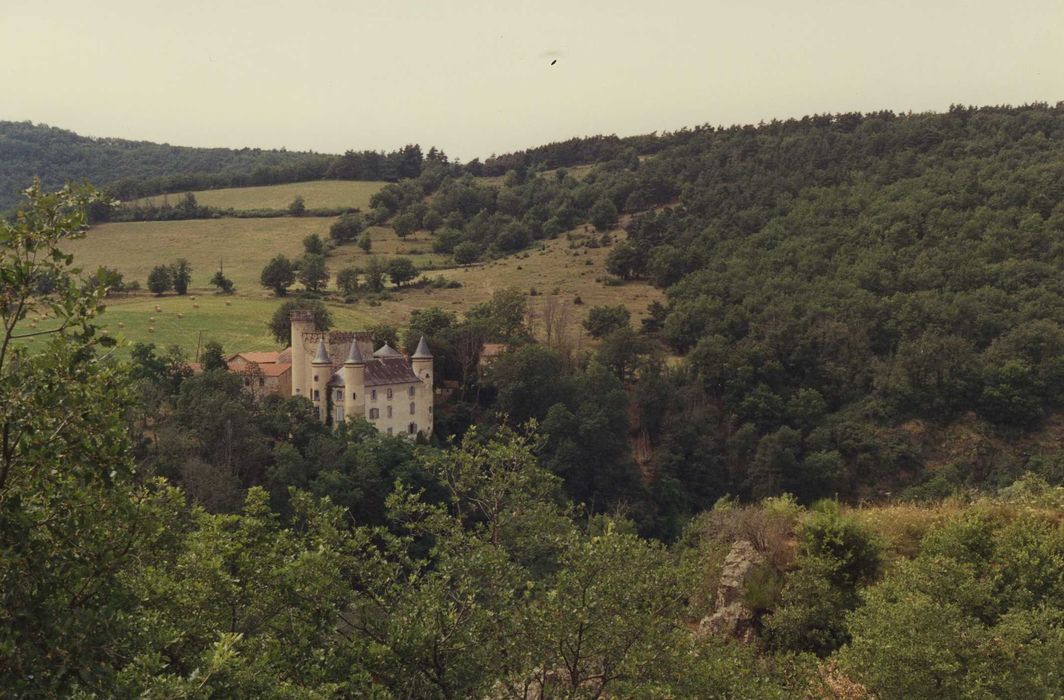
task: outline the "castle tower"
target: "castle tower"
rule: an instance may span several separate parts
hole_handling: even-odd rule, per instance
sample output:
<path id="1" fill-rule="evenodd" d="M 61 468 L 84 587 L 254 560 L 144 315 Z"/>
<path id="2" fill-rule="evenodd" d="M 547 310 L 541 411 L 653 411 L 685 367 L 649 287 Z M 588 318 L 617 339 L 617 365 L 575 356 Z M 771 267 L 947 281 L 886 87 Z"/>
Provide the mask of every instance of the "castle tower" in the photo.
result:
<path id="1" fill-rule="evenodd" d="M 410 360 L 412 370 L 423 383 L 419 389 L 415 409 L 416 423 L 420 431 L 425 435 L 431 434 L 433 427 L 433 421 L 432 408 L 434 400 L 434 384 L 433 357 L 423 336 L 422 336 L 415 351 Z"/>
<path id="2" fill-rule="evenodd" d="M 345 417 L 364 416 L 365 412 L 365 398 L 364 394 L 365 372 L 365 361 L 358 344 L 358 338 L 352 340 L 350 349 L 343 368 Z"/>
<path id="3" fill-rule="evenodd" d="M 304 347 L 304 334 L 313 334 L 316 330 L 312 312 L 305 310 L 295 310 L 290 314 L 291 332 L 290 342 L 292 359 L 292 396 L 311 396 L 309 357 Z"/>
<path id="4" fill-rule="evenodd" d="M 323 338 L 318 345 L 317 351 L 311 363 L 311 387 L 312 393 L 310 397 L 317 410 L 318 418 L 325 422 L 328 418 L 328 384 L 332 374 L 332 363 L 327 352 Z"/>

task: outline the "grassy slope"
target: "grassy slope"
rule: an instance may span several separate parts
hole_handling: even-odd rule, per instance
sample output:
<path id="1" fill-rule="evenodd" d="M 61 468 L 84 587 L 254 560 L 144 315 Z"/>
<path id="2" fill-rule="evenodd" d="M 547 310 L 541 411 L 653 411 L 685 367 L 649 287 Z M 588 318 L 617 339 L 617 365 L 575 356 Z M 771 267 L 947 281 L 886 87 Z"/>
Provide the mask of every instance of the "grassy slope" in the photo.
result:
<path id="1" fill-rule="evenodd" d="M 369 199 L 386 183 L 370 181 L 352 181 L 324 180 L 266 186 L 193 191 L 199 204 L 223 209 L 232 208 L 236 210 L 265 209 L 285 209 L 296 196 L 302 196 L 308 208 L 356 207 L 366 212 L 369 208 Z M 136 200 L 135 204 L 152 202 L 158 205 L 166 201 L 176 204 L 184 194 L 171 194 Z"/>
<path id="2" fill-rule="evenodd" d="M 204 221 L 110 224 L 93 229 L 86 239 L 69 244 L 77 262 L 89 270 L 104 263 L 143 283 L 151 266 L 185 256 L 195 267 L 191 294 L 199 298 L 195 301 L 170 295 L 158 298 L 144 292 L 112 299 L 102 321 L 103 328 L 134 341 L 147 339 L 161 346 L 177 344 L 194 353 L 201 330 L 205 339 L 218 339 L 227 350 L 256 350 L 274 347 L 263 325 L 280 302 L 257 284 L 264 262 L 278 252 L 298 255 L 302 237 L 312 231 L 327 231 L 329 219 L 280 219 L 256 220 L 221 219 Z M 330 302 L 338 328 L 355 329 L 380 321 L 404 326 L 412 311 L 437 306 L 458 314 L 487 299 L 495 291 L 512 285 L 528 293 L 534 287 L 539 294 L 528 299 L 535 309 L 557 288 L 561 299 L 570 303 L 574 325 L 581 320 L 591 306 L 602 304 L 626 304 L 638 319 L 652 300 L 663 298 L 661 292 L 641 282 L 609 287 L 594 280 L 602 274 L 608 249 L 571 249 L 565 238 L 546 242 L 543 248 L 478 266 L 442 269 L 427 274 L 458 280 L 463 286 L 457 289 L 412 289 L 397 291 L 376 307 L 363 302 L 347 305 Z M 430 249 L 431 241 L 425 232 L 401 241 L 387 228 L 374 228 L 372 256 L 391 257 L 404 253 L 421 265 L 446 262 L 445 256 L 410 252 Z M 237 295 L 227 298 L 217 296 L 205 285 L 220 256 L 226 258 L 225 271 L 237 284 Z M 365 265 L 368 256 L 352 244 L 335 250 L 327 260 L 333 272 L 347 265 Z M 571 305 L 576 295 L 582 298 L 583 305 Z"/>

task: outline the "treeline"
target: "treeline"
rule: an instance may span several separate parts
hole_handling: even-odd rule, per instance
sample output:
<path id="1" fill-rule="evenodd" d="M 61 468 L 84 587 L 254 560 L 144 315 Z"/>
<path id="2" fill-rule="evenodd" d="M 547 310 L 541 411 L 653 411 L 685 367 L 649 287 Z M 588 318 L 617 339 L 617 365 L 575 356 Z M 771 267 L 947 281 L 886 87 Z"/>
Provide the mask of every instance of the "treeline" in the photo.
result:
<path id="1" fill-rule="evenodd" d="M 0 209 L 17 203 L 19 192 L 28 187 L 33 177 L 40 177 L 45 187 L 55 189 L 69 182 L 89 181 L 99 186 L 112 185 L 109 193 L 116 198 L 128 199 L 165 192 L 182 192 L 209 187 L 228 186 L 224 183 L 269 184 L 321 178 L 334 156 L 276 150 L 178 147 L 164 144 L 109 138 L 88 138 L 63 129 L 25 122 L 0 122 Z"/>
<path id="2" fill-rule="evenodd" d="M 57 188 L 68 182 L 88 181 L 102 187 L 110 197 L 123 200 L 206 189 L 268 185 L 324 179 L 380 180 L 393 181 L 419 177 L 423 163 L 452 163 L 446 154 L 433 146 L 425 154 L 416 143 L 391 151 L 351 150 L 341 155 L 279 150 L 182 147 L 112 138 L 88 138 L 69 131 L 30 122 L 0 122 L 0 210 L 14 205 L 33 177 L 40 177 L 47 188 Z M 473 175 L 501 175 L 515 168 L 543 169 L 602 162 L 616 157 L 621 150 L 635 146 L 641 154 L 654 149 L 654 137 L 623 139 L 599 136 L 582 138 L 490 158 L 483 163 L 475 159 L 459 169 Z"/>

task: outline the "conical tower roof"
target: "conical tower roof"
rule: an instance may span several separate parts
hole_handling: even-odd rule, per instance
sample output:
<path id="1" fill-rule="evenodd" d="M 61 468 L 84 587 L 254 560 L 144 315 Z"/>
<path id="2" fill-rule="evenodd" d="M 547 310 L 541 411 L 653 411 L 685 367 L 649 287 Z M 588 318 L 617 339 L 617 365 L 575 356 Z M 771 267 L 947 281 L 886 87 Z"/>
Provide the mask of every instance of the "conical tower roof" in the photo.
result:
<path id="1" fill-rule="evenodd" d="M 422 334 L 417 347 L 412 357 L 414 359 L 430 359 L 433 357 L 429 349 L 424 336 Z"/>
<path id="2" fill-rule="evenodd" d="M 319 343 L 316 353 L 312 361 L 312 364 L 331 364 L 331 362 L 323 338 Z"/>
<path id="3" fill-rule="evenodd" d="M 364 364 L 365 362 L 363 357 L 357 345 L 357 341 L 353 339 L 351 343 L 350 350 L 344 364 Z"/>
<path id="4" fill-rule="evenodd" d="M 386 343 L 383 346 L 373 353 L 373 357 L 382 359 L 395 358 L 401 358 L 403 355 Z"/>

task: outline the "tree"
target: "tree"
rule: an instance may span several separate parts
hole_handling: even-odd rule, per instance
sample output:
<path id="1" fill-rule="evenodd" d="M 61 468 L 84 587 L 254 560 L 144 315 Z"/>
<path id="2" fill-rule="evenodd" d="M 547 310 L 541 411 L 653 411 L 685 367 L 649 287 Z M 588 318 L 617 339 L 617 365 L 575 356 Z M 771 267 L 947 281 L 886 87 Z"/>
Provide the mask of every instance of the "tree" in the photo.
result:
<path id="1" fill-rule="evenodd" d="M 378 347 L 387 344 L 394 348 L 398 346 L 398 332 L 395 326 L 385 323 L 379 323 L 370 327 L 367 331 L 371 334 L 374 347 Z"/>
<path id="2" fill-rule="evenodd" d="M 178 295 L 187 295 L 192 269 L 191 265 L 185 258 L 179 258 L 172 267 L 172 273 L 173 287 Z"/>
<path id="3" fill-rule="evenodd" d="M 295 281 L 295 273 L 293 264 L 284 254 L 279 254 L 271 259 L 263 269 L 260 277 L 260 281 L 262 286 L 273 290 L 276 295 L 281 297 L 286 296 L 288 289 Z"/>
<path id="4" fill-rule="evenodd" d="M 470 264 L 477 261 L 481 254 L 481 250 L 478 245 L 470 241 L 466 241 L 456 245 L 453 250 L 453 256 L 456 263 L 460 265 Z"/>
<path id="5" fill-rule="evenodd" d="M 303 238 L 304 249 L 306 254 L 313 255 L 325 255 L 325 249 L 324 242 L 318 234 L 310 234 Z"/>
<path id="6" fill-rule="evenodd" d="M 403 213 L 394 218 L 392 224 L 397 236 L 404 238 L 414 232 L 417 228 L 417 220 L 414 214 L 410 213 Z"/>
<path id="7" fill-rule="evenodd" d="M 372 245 L 372 239 L 368 230 L 361 234 L 358 240 L 358 246 L 363 252 L 367 254 L 370 252 Z"/>
<path id="8" fill-rule="evenodd" d="M 167 558 L 167 528 L 181 522 L 180 494 L 158 484 L 134 485 L 128 427 L 124 418 L 133 398 L 120 363 L 95 362 L 96 349 L 114 344 L 95 330 L 94 318 L 102 309 L 104 288 L 85 284 L 71 268 L 73 260 L 59 247 L 86 231 L 86 208 L 101 199 L 89 189 L 69 188 L 47 195 L 35 181 L 17 218 L 0 220 L 0 281 L 4 302 L 0 307 L 0 434 L 4 436 L 0 450 L 0 566 L 4 579 L 0 599 L 4 620 L 2 636 L 4 663 L 0 664 L 0 685 L 8 695 L 23 697 L 61 697 L 92 689 L 110 696 L 117 657 L 129 659 L 138 653 L 135 628 L 143 613 L 136 601 L 136 573 Z M 19 325 L 26 317 L 48 311 L 53 321 L 46 328 L 34 329 Z M 60 281 L 48 296 L 37 295 L 34 282 L 45 274 Z M 51 341 L 37 349 L 17 342 L 30 338 Z"/>
<path id="9" fill-rule="evenodd" d="M 429 209 L 422 218 L 422 224 L 423 228 L 432 233 L 433 233 L 443 225 L 443 218 L 435 209 Z"/>
<path id="10" fill-rule="evenodd" d="M 272 336 L 279 344 L 288 344 L 291 339 L 291 322 L 290 317 L 292 312 L 298 310 L 306 310 L 312 313 L 315 328 L 319 331 L 328 331 L 332 325 L 332 317 L 327 307 L 318 299 L 299 298 L 286 301 L 279 306 L 275 311 L 267 325 Z"/>
<path id="11" fill-rule="evenodd" d="M 502 412 L 508 415 L 513 424 L 519 425 L 531 419 L 542 419 L 551 406 L 563 400 L 567 387 L 563 385 L 563 369 L 560 357 L 554 352 L 539 345 L 529 344 L 505 353 L 494 360 L 487 370 L 487 381 L 496 388 L 498 406 Z"/>
<path id="12" fill-rule="evenodd" d="M 387 268 L 389 276 L 394 284 L 398 287 L 402 287 L 403 285 L 416 277 L 418 273 L 417 269 L 413 263 L 409 258 L 401 257 L 397 257 L 390 261 Z"/>
<path id="13" fill-rule="evenodd" d="M 330 229 L 330 237 L 339 244 L 351 242 L 357 240 L 366 228 L 365 222 L 361 214 L 357 212 L 351 212 L 343 215 L 333 223 Z"/>
<path id="14" fill-rule="evenodd" d="M 596 201 L 589 211 L 589 219 L 598 231 L 605 231 L 615 227 L 618 219 L 618 212 L 616 207 L 610 199 L 603 197 Z"/>
<path id="15" fill-rule="evenodd" d="M 150 291 L 157 296 L 160 296 L 171 289 L 173 285 L 172 272 L 169 266 L 160 265 L 153 268 L 150 272 L 147 279 L 147 286 Z"/>
<path id="16" fill-rule="evenodd" d="M 584 328 L 595 338 L 601 338 L 617 330 L 629 327 L 630 319 L 630 313 L 626 307 L 622 305 L 615 306 L 597 306 L 590 309 L 588 316 L 583 323 Z"/>
<path id="17" fill-rule="evenodd" d="M 225 294 L 231 294 L 235 292 L 235 286 L 231 279 L 226 277 L 223 270 L 221 268 L 211 277 L 210 284 L 218 289 L 218 293 Z"/>
<path id="18" fill-rule="evenodd" d="M 222 346 L 218 341 L 210 340 L 205 343 L 203 349 L 201 357 L 202 370 L 207 371 L 219 369 L 226 370 L 229 368 L 225 358 Z"/>
<path id="19" fill-rule="evenodd" d="M 297 195 L 288 206 L 288 211 L 291 216 L 302 216 L 306 211 L 305 201 L 301 195 Z"/>
<path id="20" fill-rule="evenodd" d="M 324 256 L 319 254 L 307 253 L 303 258 L 299 266 L 299 280 L 308 291 L 315 292 L 321 291 L 327 283 L 330 275 L 326 266 Z"/>
<path id="21" fill-rule="evenodd" d="M 385 278 L 388 272 L 386 264 L 378 257 L 371 257 L 368 262 L 364 272 L 364 275 L 367 287 L 374 292 L 380 292 L 384 290 Z"/>
<path id="22" fill-rule="evenodd" d="M 631 279 L 639 275 L 644 265 L 643 255 L 629 242 L 624 241 L 614 246 L 607 257 L 606 266 L 608 272 L 626 280 Z"/>
<path id="23" fill-rule="evenodd" d="M 353 297 L 357 292 L 360 285 L 360 270 L 355 267 L 347 267 L 336 273 L 336 286 L 345 297 Z"/>

